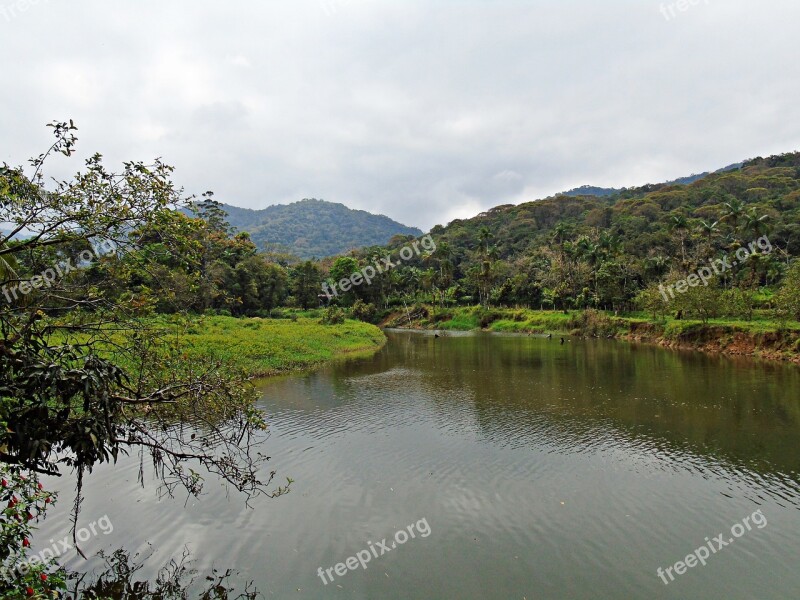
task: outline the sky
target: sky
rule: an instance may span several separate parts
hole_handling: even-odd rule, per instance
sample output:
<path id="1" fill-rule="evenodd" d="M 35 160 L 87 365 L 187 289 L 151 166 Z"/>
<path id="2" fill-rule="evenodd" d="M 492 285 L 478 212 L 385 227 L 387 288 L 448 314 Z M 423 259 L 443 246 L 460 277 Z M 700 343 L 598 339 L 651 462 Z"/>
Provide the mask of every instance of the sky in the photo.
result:
<path id="1" fill-rule="evenodd" d="M 49 121 L 73 119 L 80 131 L 77 155 L 52 161 L 48 173 L 61 178 L 79 170 L 87 157 L 99 151 L 112 168 L 127 160 L 161 159 L 175 167 L 175 180 L 189 195 L 213 190 L 218 201 L 255 209 L 314 197 L 381 214 L 424 230 L 504 204 L 531 201 L 585 184 L 619 187 L 659 182 L 720 167 L 752 157 L 800 150 L 800 64 L 797 41 L 800 7 L 798 0 L 593 0 L 511 1 L 317 0 L 213 2 L 202 0 L 68 0 L 0 0 L 0 161 L 18 166 L 50 145 Z"/>

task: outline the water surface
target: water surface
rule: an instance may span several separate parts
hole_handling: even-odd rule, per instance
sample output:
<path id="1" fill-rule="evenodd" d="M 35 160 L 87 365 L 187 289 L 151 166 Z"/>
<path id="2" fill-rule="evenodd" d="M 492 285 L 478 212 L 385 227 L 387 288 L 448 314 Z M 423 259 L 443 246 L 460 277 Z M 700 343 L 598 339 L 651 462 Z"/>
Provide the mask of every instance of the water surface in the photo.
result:
<path id="1" fill-rule="evenodd" d="M 800 593 L 800 455 L 800 368 L 598 340 L 561 343 L 537 337 L 453 334 L 438 339 L 426 334 L 389 332 L 389 344 L 374 357 L 335 364 L 319 371 L 264 382 L 262 404 L 272 426 L 267 443 L 271 468 L 295 480 L 291 494 L 275 500 L 257 500 L 251 509 L 212 481 L 201 500 L 157 499 L 152 488 L 136 487 L 137 462 L 96 470 L 87 487 L 83 519 L 108 513 L 115 526 L 114 533 L 91 541 L 89 550 L 122 545 L 135 552 L 152 544 L 152 566 L 190 547 L 198 569 L 235 566 L 269 598 L 450 599 L 643 599 L 662 598 L 789 599 Z M 423 519 L 431 527 L 428 537 L 419 536 L 325 586 L 316 573 Z M 724 531 L 760 509 L 768 524 L 750 531 L 668 585 L 656 575 Z M 58 535 L 55 517 L 47 521 L 43 535 Z M 64 493 L 59 511 L 68 509 L 70 494 Z"/>

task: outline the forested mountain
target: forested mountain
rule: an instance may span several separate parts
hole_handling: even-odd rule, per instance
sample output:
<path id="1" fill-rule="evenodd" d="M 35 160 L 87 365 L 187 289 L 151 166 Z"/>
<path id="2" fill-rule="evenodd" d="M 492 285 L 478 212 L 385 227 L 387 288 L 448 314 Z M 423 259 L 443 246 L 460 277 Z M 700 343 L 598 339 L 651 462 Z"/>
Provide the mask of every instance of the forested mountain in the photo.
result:
<path id="1" fill-rule="evenodd" d="M 592 196 L 603 197 L 612 195 L 621 191 L 621 189 L 596 187 L 596 186 L 585 185 L 562 193 L 557 195 L 574 197 L 579 196 Z"/>
<path id="2" fill-rule="evenodd" d="M 627 188 L 606 188 L 587 185 L 582 186 L 556 195 L 559 196 L 568 196 L 572 197 L 583 196 L 592 196 L 603 197 L 612 196 L 625 190 Z M 700 180 L 711 174 L 710 172 L 705 172 L 698 174 L 694 174 L 666 182 L 661 185 L 678 184 L 686 185 Z M 741 168 L 742 163 L 737 163 L 718 170 L 713 173 L 717 174 L 722 173 Z"/>
<path id="3" fill-rule="evenodd" d="M 654 289 L 684 279 L 713 260 L 729 256 L 759 239 L 763 241 L 747 260 L 738 261 L 707 286 L 694 287 L 680 298 L 695 300 L 699 289 L 706 296 L 684 312 L 699 314 L 701 303 L 705 317 L 721 309 L 723 295 L 738 302 L 730 314 L 751 314 L 754 307 L 769 308 L 780 303 L 772 301 L 773 295 L 783 285 L 793 260 L 800 256 L 800 152 L 765 158 L 757 158 L 686 184 L 668 183 L 625 189 L 604 197 L 563 195 L 517 205 L 502 205 L 473 217 L 434 227 L 431 232 L 438 250 L 411 264 L 405 263 L 385 281 L 354 292 L 362 301 L 390 305 L 399 298 L 426 298 L 442 304 L 470 304 L 570 308 L 653 308 Z M 356 258 L 365 265 L 377 254 L 395 251 L 405 242 L 398 240 L 388 249 L 366 249 Z M 678 303 L 666 302 L 661 308 L 675 309 Z"/>
<path id="4" fill-rule="evenodd" d="M 224 204 L 223 208 L 228 214 L 228 223 L 239 230 L 248 232 L 252 240 L 260 249 L 285 251 L 304 259 L 316 257 L 321 258 L 343 253 L 355 248 L 385 244 L 395 235 L 422 235 L 419 229 L 403 225 L 383 215 L 376 215 L 365 211 L 348 209 L 345 205 L 314 199 L 306 199 L 289 205 L 274 205 L 261 210 L 246 209 Z"/>
<path id="5" fill-rule="evenodd" d="M 485 226 L 492 235 L 492 245 L 499 259 L 515 259 L 534 250 L 586 236 L 595 238 L 602 233 L 616 237 L 623 255 L 645 257 L 656 252 L 672 258 L 681 255 L 681 239 L 686 253 L 709 241 L 722 246 L 733 241 L 733 237 L 752 236 L 768 231 L 781 248 L 795 256 L 800 255 L 800 152 L 773 157 L 753 159 L 728 172 L 712 174 L 687 185 L 667 183 L 625 189 L 607 197 L 563 195 L 517 205 L 502 205 L 469 219 L 456 220 L 445 226 L 434 226 L 432 233 L 465 254 L 479 249 L 479 233 Z"/>

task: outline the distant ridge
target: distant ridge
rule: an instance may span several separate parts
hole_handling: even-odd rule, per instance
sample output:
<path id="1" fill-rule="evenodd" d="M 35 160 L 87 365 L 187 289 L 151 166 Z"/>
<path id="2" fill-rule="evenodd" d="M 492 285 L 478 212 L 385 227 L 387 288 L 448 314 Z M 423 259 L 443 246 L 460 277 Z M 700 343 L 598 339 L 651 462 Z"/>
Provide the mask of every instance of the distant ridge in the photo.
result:
<path id="1" fill-rule="evenodd" d="M 225 204 L 221 205 L 228 214 L 228 222 L 241 231 L 249 232 L 252 240 L 263 250 L 285 251 L 303 259 L 320 258 L 342 254 L 352 249 L 385 244 L 396 235 L 421 236 L 422 230 L 399 223 L 384 215 L 377 215 L 361 210 L 351 209 L 342 204 L 315 199 L 306 199 L 287 205 L 275 205 L 259 210 L 247 209 Z"/>
<path id="2" fill-rule="evenodd" d="M 628 188 L 605 188 L 586 185 L 555 195 L 573 197 L 586 196 L 605 197 L 612 196 L 626 190 Z M 712 172 L 705 172 L 688 176 L 665 182 L 655 185 L 687 185 L 700 180 L 713 174 L 720 174 L 741 168 L 744 163 L 740 162 L 722 168 Z"/>

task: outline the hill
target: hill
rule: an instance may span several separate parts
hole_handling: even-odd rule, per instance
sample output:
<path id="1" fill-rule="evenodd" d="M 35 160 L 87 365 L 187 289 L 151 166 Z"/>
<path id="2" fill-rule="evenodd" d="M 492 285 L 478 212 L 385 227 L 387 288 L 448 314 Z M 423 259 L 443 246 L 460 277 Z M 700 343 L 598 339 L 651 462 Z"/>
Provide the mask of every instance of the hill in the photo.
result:
<path id="1" fill-rule="evenodd" d="M 383 215 L 377 215 L 364 211 L 351 209 L 342 204 L 313 199 L 306 199 L 287 205 L 273 205 L 261 210 L 246 209 L 225 204 L 221 205 L 228 214 L 228 222 L 239 230 L 248 232 L 256 245 L 263 250 L 283 250 L 302 258 L 322 258 L 344 253 L 352 249 L 385 244 L 395 235 L 423 235 L 419 229 L 403 225 Z"/>
<path id="2" fill-rule="evenodd" d="M 424 298 L 443 306 L 482 304 L 494 306 L 569 309 L 594 308 L 629 311 L 646 305 L 654 310 L 669 310 L 705 319 L 725 311 L 731 317 L 751 319 L 754 311 L 774 308 L 773 293 L 786 288 L 792 261 L 800 255 L 800 152 L 764 158 L 756 158 L 684 184 L 662 183 L 620 190 L 607 196 L 563 195 L 517 205 L 501 205 L 470 218 L 435 226 L 430 232 L 438 248 L 433 255 L 401 264 L 391 278 L 355 292 L 361 300 L 380 306 L 397 306 Z M 745 257 L 726 263 L 711 287 L 690 287 L 698 293 L 662 300 L 658 286 L 679 283 L 695 273 L 707 271 L 711 262 L 743 252 Z M 395 254 L 404 241 L 396 239 L 386 250 Z M 361 254 L 361 264 L 368 264 L 371 252 Z"/>
<path id="3" fill-rule="evenodd" d="M 627 188 L 605 188 L 587 185 L 585 185 L 556 195 L 561 196 L 577 197 L 580 196 L 590 196 L 603 197 L 612 196 L 625 190 Z M 694 174 L 666 182 L 662 185 L 677 184 L 684 185 L 696 182 L 712 174 L 711 172 L 704 172 L 699 174 Z M 714 171 L 714 175 L 741 168 L 743 163 L 737 163 Z"/>
<path id="4" fill-rule="evenodd" d="M 455 220 L 446 226 L 435 226 L 431 232 L 465 254 L 478 250 L 478 232 L 483 227 L 488 228 L 499 257 L 512 260 L 550 243 L 556 237 L 559 241 L 576 240 L 584 235 L 591 237 L 602 231 L 618 237 L 626 255 L 643 257 L 655 252 L 670 257 L 680 253 L 674 218 L 683 216 L 687 221 L 687 242 L 696 247 L 704 241 L 699 229 L 703 222 L 716 226 L 709 234 L 712 240 L 721 242 L 736 224 L 745 229 L 747 214 L 753 211 L 760 217 L 767 215 L 762 224 L 791 255 L 800 255 L 800 152 L 766 158 L 757 158 L 701 177 L 687 184 L 663 183 L 619 190 L 609 195 L 561 195 L 527 203 L 499 206 L 470 219 Z M 725 215 L 731 211 L 732 204 L 738 214 L 725 219 Z M 752 234 L 757 228 L 756 223 L 751 223 Z"/>

